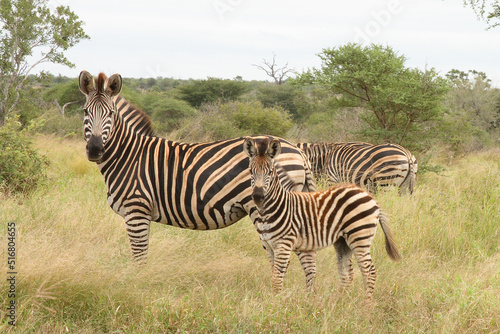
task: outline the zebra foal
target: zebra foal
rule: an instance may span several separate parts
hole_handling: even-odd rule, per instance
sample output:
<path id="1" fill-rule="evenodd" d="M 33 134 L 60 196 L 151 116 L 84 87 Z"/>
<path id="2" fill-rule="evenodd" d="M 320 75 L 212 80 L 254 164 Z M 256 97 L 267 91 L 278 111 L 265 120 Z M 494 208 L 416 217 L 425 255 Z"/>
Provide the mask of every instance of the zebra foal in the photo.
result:
<path id="1" fill-rule="evenodd" d="M 252 197 L 257 207 L 260 220 L 255 224 L 262 243 L 267 252 L 272 264 L 272 283 L 276 293 L 282 289 L 284 277 L 290 260 L 291 252 L 307 254 L 334 244 L 337 254 L 337 262 L 341 287 L 346 288 L 351 285 L 354 273 L 350 257 L 355 256 L 364 280 L 366 296 L 368 300 L 372 299 L 376 277 L 376 271 L 371 258 L 370 248 L 379 222 L 385 235 L 385 247 L 390 258 L 394 260 L 400 259 L 400 255 L 393 238 L 392 233 L 377 203 L 369 193 L 355 185 L 341 185 L 322 191 L 308 193 L 288 191 L 281 186 L 273 161 L 281 152 L 281 145 L 278 140 L 263 138 L 256 139 L 248 137 L 244 143 L 244 151 L 250 158 L 249 166 L 252 180 Z M 308 262 L 301 261 L 306 277 L 306 287 L 311 288 L 316 271 L 315 257 L 310 257 Z"/>

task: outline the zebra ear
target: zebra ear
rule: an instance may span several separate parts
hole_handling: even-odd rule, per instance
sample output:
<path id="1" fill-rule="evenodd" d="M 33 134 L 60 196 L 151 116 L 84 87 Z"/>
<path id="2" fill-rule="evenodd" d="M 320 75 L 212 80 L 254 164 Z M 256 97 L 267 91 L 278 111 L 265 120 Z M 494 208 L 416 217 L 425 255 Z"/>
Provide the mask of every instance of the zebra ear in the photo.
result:
<path id="1" fill-rule="evenodd" d="M 121 90 L 122 86 L 122 78 L 120 74 L 113 74 L 112 76 L 108 78 L 106 85 L 105 92 L 111 97 L 119 94 Z"/>
<path id="2" fill-rule="evenodd" d="M 83 72 L 82 70 L 79 76 L 79 88 L 83 94 L 87 95 L 96 90 L 93 77 L 90 73 L 84 70 Z"/>
<path id="3" fill-rule="evenodd" d="M 268 156 L 272 159 L 273 159 L 280 154 L 281 150 L 281 144 L 279 140 L 277 139 L 273 139 L 270 143 L 267 152 Z"/>
<path id="4" fill-rule="evenodd" d="M 244 152 L 251 158 L 255 156 L 256 154 L 256 148 L 254 139 L 247 137 L 244 142 L 243 147 Z"/>

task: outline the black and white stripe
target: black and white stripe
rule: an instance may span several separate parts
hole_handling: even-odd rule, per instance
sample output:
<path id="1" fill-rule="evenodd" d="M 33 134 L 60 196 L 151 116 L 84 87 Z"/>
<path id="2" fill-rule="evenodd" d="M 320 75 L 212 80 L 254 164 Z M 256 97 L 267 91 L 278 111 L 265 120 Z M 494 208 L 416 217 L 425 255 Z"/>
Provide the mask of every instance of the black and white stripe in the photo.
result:
<path id="1" fill-rule="evenodd" d="M 118 73 L 108 78 L 102 73 L 98 76 L 96 86 L 92 76 L 84 70 L 80 75 L 80 89 L 86 96 L 84 128 L 88 159 L 97 163 L 106 183 L 109 204 L 113 210 L 124 218 L 134 257 L 139 262 L 146 262 L 149 240 L 150 221 L 154 221 L 178 227 L 199 230 L 210 230 L 227 227 L 249 214 L 253 222 L 257 219 L 257 212 L 251 196 L 250 173 L 248 169 L 248 159 L 241 149 L 245 138 L 238 138 L 216 142 L 191 144 L 175 142 L 152 136 L 151 123 L 147 116 L 118 95 L 123 84 Z M 308 160 L 298 148 L 280 138 L 285 154 L 276 163 L 282 181 L 288 189 L 314 191 L 315 186 Z"/>
<path id="2" fill-rule="evenodd" d="M 308 157 L 311 163 L 311 168 L 316 175 L 321 174 L 327 175 L 333 182 L 338 183 L 349 182 L 363 187 L 374 194 L 379 187 L 395 186 L 399 188 L 401 193 L 408 192 L 413 193 L 416 182 L 417 162 L 414 156 L 405 148 L 396 144 L 388 144 L 376 145 L 360 142 L 351 142 L 349 143 L 319 143 L 315 144 L 305 143 L 296 144 Z"/>
<path id="3" fill-rule="evenodd" d="M 282 147 L 280 142 L 271 138 L 246 138 L 243 151 L 250 157 L 250 168 L 252 179 L 252 197 L 258 208 L 260 219 L 255 225 L 273 266 L 273 287 L 277 292 L 282 288 L 284 276 L 288 266 L 292 252 L 299 254 L 299 258 L 304 254 L 313 254 L 307 261 L 300 260 L 306 274 L 306 286 L 311 288 L 316 271 L 314 251 L 333 245 L 336 250 L 339 275 L 342 287 L 347 288 L 353 281 L 352 254 L 356 259 L 364 279 L 367 300 L 372 298 L 376 277 L 376 272 L 371 258 L 370 249 L 378 224 L 380 224 L 385 236 L 387 253 L 391 259 L 396 260 L 401 257 L 394 241 L 389 226 L 376 201 L 369 193 L 355 185 L 339 185 L 323 191 L 306 193 L 289 191 L 281 187 L 273 160 L 279 157 Z"/>

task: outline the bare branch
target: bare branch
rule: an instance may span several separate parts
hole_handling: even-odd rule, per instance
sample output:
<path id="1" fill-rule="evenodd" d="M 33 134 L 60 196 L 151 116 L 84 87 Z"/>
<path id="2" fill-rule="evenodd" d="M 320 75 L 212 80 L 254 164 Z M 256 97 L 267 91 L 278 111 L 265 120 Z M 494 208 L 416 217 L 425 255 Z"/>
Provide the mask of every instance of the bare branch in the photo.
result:
<path id="1" fill-rule="evenodd" d="M 276 56 L 273 52 L 272 62 L 268 61 L 265 59 L 262 60 L 263 65 L 251 64 L 259 69 L 265 71 L 266 75 L 272 78 L 277 85 L 281 85 L 288 77 L 288 73 L 296 71 L 288 67 L 288 62 L 282 67 L 278 67 L 276 63 Z"/>

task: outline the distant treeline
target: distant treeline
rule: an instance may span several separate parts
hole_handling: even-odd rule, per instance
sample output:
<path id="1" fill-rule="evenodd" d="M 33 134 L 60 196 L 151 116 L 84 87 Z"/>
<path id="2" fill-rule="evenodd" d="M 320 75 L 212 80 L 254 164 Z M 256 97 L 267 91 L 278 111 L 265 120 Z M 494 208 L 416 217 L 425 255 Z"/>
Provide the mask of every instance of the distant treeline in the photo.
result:
<path id="1" fill-rule="evenodd" d="M 485 73 L 472 70 L 464 71 L 453 69 L 442 77 L 433 68 L 422 70 L 405 66 L 406 58 L 388 46 L 348 44 L 324 50 L 319 56 L 323 62 L 322 67 L 310 69 L 291 78 L 269 81 L 246 81 L 239 77 L 232 79 L 209 78 L 184 80 L 171 78 L 127 78 L 125 72 L 122 95 L 152 118 L 157 134 L 174 140 L 191 141 L 209 141 L 253 134 L 272 134 L 293 140 L 314 142 L 363 141 L 374 143 L 392 142 L 400 144 L 414 151 L 426 151 L 437 145 L 444 147 L 455 155 L 500 144 L 500 89 L 491 86 L 491 82 Z M 21 92 L 17 112 L 23 125 L 38 120 L 43 124 L 38 130 L 64 136 L 75 134 L 81 135 L 82 107 L 85 101 L 78 87 L 78 79 L 48 75 L 33 77 L 31 83 Z"/>

